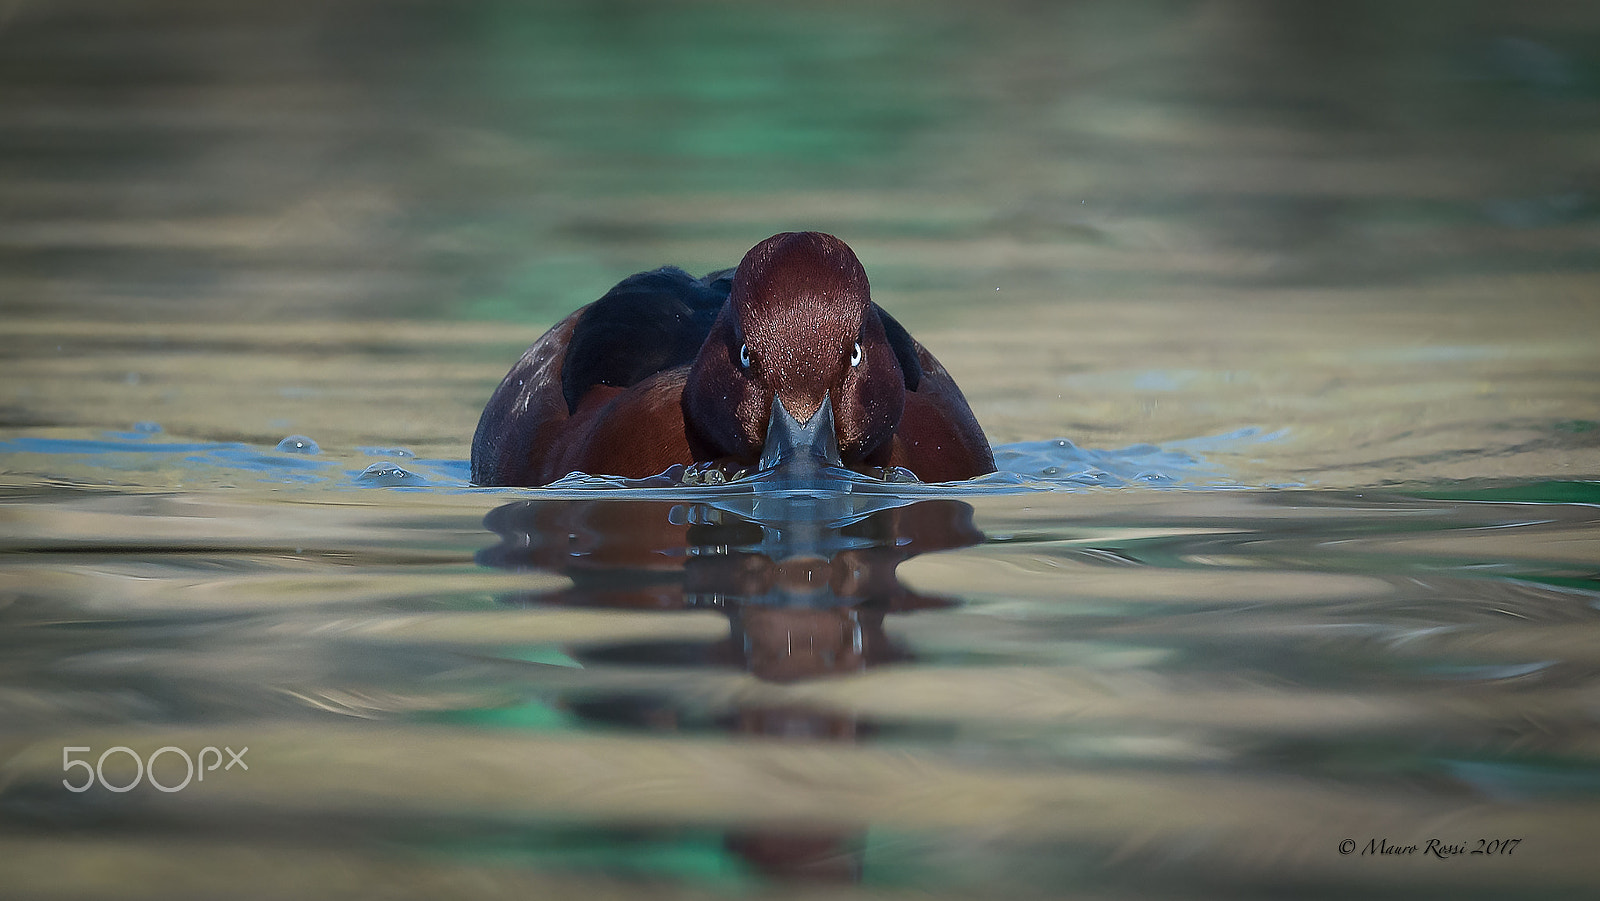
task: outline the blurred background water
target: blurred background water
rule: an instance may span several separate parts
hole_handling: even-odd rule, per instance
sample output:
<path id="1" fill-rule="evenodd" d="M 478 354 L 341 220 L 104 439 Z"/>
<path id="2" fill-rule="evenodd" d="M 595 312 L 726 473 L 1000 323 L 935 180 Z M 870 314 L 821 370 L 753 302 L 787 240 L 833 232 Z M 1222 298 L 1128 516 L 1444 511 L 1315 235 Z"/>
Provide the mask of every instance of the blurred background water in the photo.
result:
<path id="1" fill-rule="evenodd" d="M 1597 574 L 1600 557 L 1600 8 L 1585 3 L 955 3 L 67 2 L 0 3 L 0 894 L 19 897 L 726 896 L 1384 896 L 1584 896 L 1600 879 Z M 674 262 L 698 273 L 732 264 L 761 237 L 798 227 L 834 232 L 857 249 L 881 302 L 944 361 L 996 446 L 1001 475 L 956 488 L 856 486 L 832 500 L 738 488 L 690 493 L 579 480 L 552 492 L 470 489 L 464 459 L 481 404 L 526 344 L 628 273 Z M 168 794 L 134 778 L 132 755 L 248 746 L 247 763 Z M 116 745 L 90 791 L 64 788 L 63 747 L 92 763 Z M 1371 840 L 1422 847 L 1433 837 L 1492 855 L 1362 854 Z M 173 785 L 182 765 L 171 752 L 149 770 Z"/>

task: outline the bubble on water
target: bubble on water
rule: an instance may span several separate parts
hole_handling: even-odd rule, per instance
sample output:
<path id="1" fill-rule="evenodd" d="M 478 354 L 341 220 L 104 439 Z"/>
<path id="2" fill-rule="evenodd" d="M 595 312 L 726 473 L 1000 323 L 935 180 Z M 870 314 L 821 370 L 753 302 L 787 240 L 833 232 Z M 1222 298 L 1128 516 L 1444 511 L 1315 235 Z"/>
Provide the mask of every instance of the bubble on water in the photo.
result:
<path id="1" fill-rule="evenodd" d="M 314 455 L 320 453 L 320 448 L 315 441 L 305 435 L 291 435 L 281 440 L 274 449 L 280 452 Z"/>
<path id="2" fill-rule="evenodd" d="M 158 423 L 151 421 L 140 421 L 133 424 L 132 431 L 143 434 L 157 434 L 162 432 L 163 428 Z"/>
<path id="3" fill-rule="evenodd" d="M 364 446 L 359 448 L 362 453 L 368 456 L 403 458 L 415 458 L 415 453 L 407 449 L 399 447 L 372 447 Z"/>
<path id="4" fill-rule="evenodd" d="M 371 464 L 356 477 L 356 481 L 362 485 L 376 487 L 419 486 L 428 484 L 424 478 L 392 463 L 379 462 Z"/>

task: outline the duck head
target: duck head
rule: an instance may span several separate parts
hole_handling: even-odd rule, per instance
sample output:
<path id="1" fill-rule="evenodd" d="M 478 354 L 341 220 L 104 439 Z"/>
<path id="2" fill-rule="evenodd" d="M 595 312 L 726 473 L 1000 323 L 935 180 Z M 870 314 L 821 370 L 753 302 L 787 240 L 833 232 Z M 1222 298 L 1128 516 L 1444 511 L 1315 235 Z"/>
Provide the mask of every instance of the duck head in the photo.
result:
<path id="1" fill-rule="evenodd" d="M 870 295 L 866 273 L 850 247 L 834 236 L 814 232 L 776 234 L 750 249 L 736 270 L 729 297 L 689 372 L 682 399 L 691 448 L 700 460 L 731 459 L 765 468 L 792 458 L 856 468 L 885 463 L 905 402 L 905 378 Z"/>

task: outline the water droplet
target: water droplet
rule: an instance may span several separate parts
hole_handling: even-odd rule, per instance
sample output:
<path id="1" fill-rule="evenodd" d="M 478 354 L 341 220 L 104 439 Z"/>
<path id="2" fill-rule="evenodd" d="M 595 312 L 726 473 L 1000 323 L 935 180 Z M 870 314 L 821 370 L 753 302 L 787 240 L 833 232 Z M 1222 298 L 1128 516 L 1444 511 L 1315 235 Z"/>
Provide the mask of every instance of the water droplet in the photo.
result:
<path id="1" fill-rule="evenodd" d="M 364 485 L 381 487 L 416 486 L 427 484 L 425 479 L 394 464 L 386 462 L 378 462 L 370 465 L 356 477 L 356 481 Z"/>
<path id="2" fill-rule="evenodd" d="M 310 454 L 320 454 L 320 447 L 310 438 L 303 435 L 291 435 L 281 440 L 276 446 L 275 450 L 287 453 Z"/>

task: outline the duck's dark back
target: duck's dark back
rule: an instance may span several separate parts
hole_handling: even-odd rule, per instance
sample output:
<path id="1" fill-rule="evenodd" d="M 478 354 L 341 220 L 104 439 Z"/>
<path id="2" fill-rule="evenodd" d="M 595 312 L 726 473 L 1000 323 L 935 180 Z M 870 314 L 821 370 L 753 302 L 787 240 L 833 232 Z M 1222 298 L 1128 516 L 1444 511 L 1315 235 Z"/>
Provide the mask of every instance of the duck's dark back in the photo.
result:
<path id="1" fill-rule="evenodd" d="M 728 300 L 733 270 L 722 270 L 697 280 L 677 267 L 666 267 L 628 277 L 581 313 L 569 343 L 562 373 L 562 392 L 569 414 L 575 411 L 584 394 L 595 385 L 627 388 L 656 373 L 692 362 L 703 344 L 719 311 Z"/>

